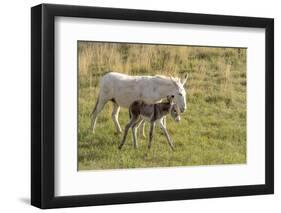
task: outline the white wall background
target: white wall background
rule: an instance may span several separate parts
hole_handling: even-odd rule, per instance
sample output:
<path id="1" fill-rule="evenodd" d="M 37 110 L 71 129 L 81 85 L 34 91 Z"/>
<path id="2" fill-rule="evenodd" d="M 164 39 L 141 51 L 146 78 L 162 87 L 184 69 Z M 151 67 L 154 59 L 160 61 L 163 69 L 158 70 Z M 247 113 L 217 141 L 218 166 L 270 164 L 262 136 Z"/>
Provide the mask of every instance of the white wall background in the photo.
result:
<path id="1" fill-rule="evenodd" d="M 0 212 L 36 212 L 41 211 L 29 205 L 30 189 L 30 7 L 43 2 L 35 0 L 23 1 L 1 1 L 0 14 L 0 24 L 1 28 L 0 35 L 0 57 L 1 61 L 0 74 L 0 95 L 1 99 L 0 108 L 0 141 L 1 145 L 0 154 L 0 167 L 1 171 L 0 180 Z M 277 212 L 281 205 L 281 170 L 280 166 L 281 158 L 280 143 L 281 135 L 279 131 L 281 126 L 281 99 L 280 95 L 281 87 L 280 63 L 278 59 L 281 54 L 280 40 L 281 36 L 281 15 L 279 2 L 272 0 L 257 1 L 235 0 L 231 1 L 219 0 L 196 0 L 190 1 L 186 0 L 160 1 L 145 0 L 133 1 L 127 0 L 119 1 L 109 0 L 105 1 L 83 0 L 78 1 L 72 0 L 62 0 L 54 1 L 45 0 L 44 3 L 50 3 L 113 7 L 187 12 L 234 15 L 269 17 L 275 18 L 275 110 L 275 195 L 255 196 L 230 198 L 208 199 L 152 203 L 78 208 L 50 210 L 54 212 L 113 212 L 146 212 L 150 211 L 163 212 L 229 212 Z"/>

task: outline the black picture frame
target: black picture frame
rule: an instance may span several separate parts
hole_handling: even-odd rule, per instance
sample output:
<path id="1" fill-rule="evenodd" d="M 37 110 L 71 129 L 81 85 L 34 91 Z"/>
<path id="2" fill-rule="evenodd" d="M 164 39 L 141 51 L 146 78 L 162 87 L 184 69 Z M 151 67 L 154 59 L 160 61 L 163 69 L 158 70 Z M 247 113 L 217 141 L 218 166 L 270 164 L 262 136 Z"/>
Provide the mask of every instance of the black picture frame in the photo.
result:
<path id="1" fill-rule="evenodd" d="M 177 200 L 204 198 L 215 198 L 220 197 L 270 194 L 274 193 L 274 20 L 270 18 L 242 17 L 236 16 L 215 15 L 173 12 L 139 10 L 106 8 L 98 7 L 74 6 L 46 4 L 42 4 L 31 8 L 31 204 L 37 207 L 45 209 L 50 208 L 70 207 L 113 204 L 147 202 Z M 265 129 L 265 184 L 260 185 L 230 186 L 209 188 L 187 189 L 122 193 L 64 196 L 56 197 L 54 194 L 55 185 L 54 156 L 55 113 L 54 56 L 54 18 L 59 16 L 68 17 L 92 18 L 154 22 L 192 24 L 226 26 L 248 27 L 253 28 L 264 28 L 266 33 L 265 63 L 265 92 L 266 96 Z"/>

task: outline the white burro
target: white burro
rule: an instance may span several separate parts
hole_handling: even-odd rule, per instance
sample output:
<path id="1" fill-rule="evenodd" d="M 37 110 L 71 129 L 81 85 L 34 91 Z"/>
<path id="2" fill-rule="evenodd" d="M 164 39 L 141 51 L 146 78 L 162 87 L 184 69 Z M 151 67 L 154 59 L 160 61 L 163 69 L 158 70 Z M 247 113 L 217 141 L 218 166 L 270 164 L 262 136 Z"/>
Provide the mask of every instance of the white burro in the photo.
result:
<path id="1" fill-rule="evenodd" d="M 112 118 L 116 128 L 117 134 L 122 132 L 118 119 L 120 107 L 129 108 L 131 104 L 135 101 L 142 101 L 147 104 L 153 104 L 158 103 L 169 96 L 174 96 L 173 100 L 176 105 L 181 113 L 186 110 L 186 92 L 184 86 L 187 80 L 187 75 L 182 79 L 177 78 L 169 76 L 169 77 L 160 75 L 152 76 L 132 76 L 115 72 L 110 72 L 101 77 L 99 85 L 99 94 L 94 108 L 91 115 L 92 129 L 94 134 L 97 119 L 98 115 L 102 110 L 107 102 L 111 101 L 113 104 Z"/>

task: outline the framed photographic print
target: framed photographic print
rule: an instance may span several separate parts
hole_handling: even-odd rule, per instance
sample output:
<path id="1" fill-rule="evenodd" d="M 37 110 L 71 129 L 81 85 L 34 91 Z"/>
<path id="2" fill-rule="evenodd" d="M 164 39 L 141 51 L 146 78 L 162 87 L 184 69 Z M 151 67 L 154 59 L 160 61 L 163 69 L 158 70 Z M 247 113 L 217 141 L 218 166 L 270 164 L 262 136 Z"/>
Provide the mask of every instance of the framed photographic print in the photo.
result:
<path id="1" fill-rule="evenodd" d="M 32 109 L 31 168 L 31 204 L 41 208 L 51 208 L 98 205 L 161 201 L 267 194 L 272 194 L 274 190 L 274 154 L 273 150 L 274 132 L 274 20 L 269 18 L 261 18 L 170 12 L 43 4 L 31 8 L 31 83 Z"/>

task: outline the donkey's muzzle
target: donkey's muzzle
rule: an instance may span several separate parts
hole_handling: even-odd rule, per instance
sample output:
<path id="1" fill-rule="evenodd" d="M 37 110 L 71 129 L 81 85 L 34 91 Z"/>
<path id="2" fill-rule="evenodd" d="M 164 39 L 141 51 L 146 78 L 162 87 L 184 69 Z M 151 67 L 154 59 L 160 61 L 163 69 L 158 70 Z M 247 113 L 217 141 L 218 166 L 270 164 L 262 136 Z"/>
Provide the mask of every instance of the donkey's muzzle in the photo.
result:
<path id="1" fill-rule="evenodd" d="M 187 107 L 181 107 L 180 110 L 181 113 L 185 112 L 186 108 Z"/>

